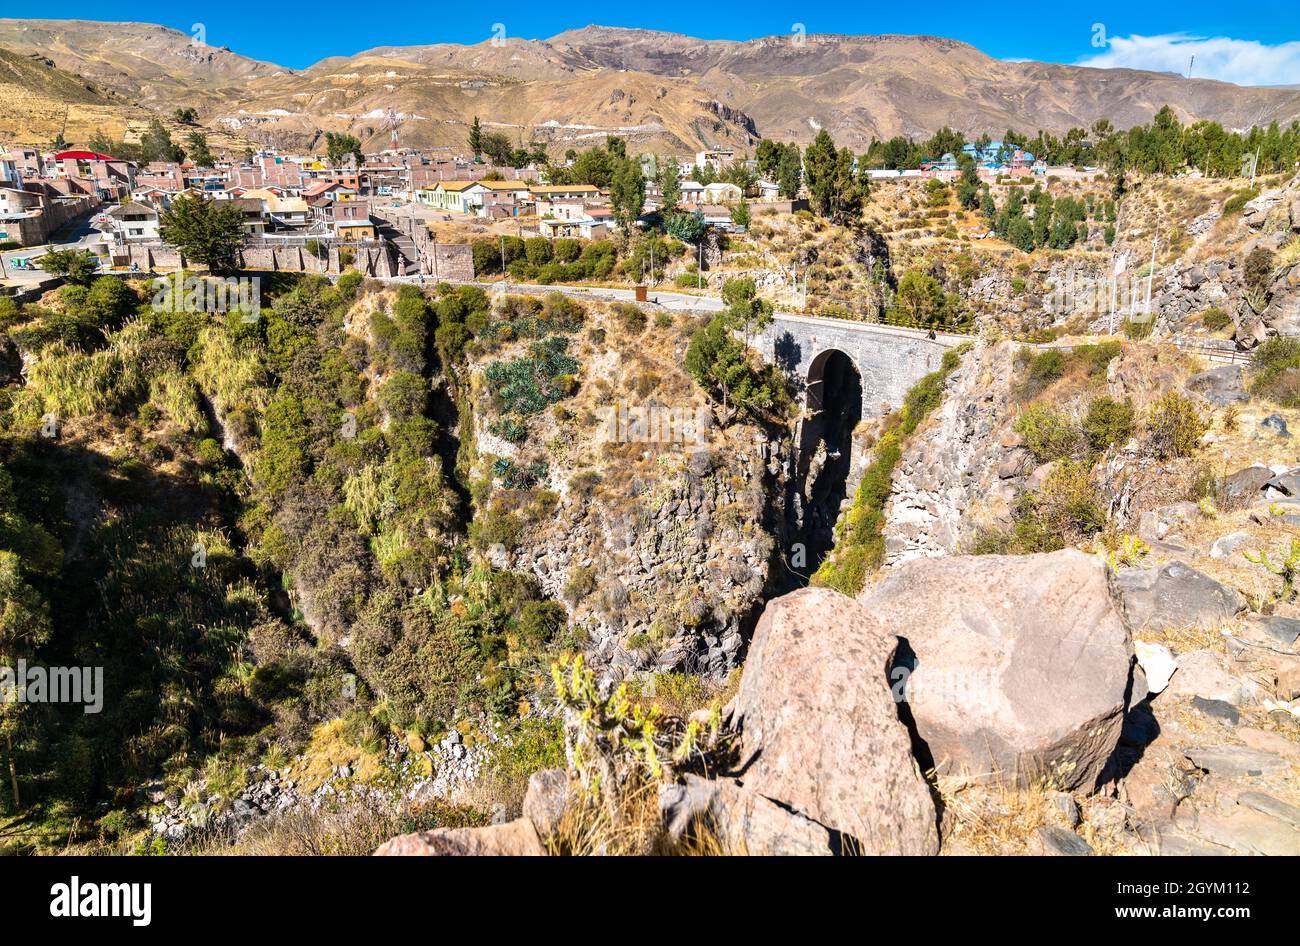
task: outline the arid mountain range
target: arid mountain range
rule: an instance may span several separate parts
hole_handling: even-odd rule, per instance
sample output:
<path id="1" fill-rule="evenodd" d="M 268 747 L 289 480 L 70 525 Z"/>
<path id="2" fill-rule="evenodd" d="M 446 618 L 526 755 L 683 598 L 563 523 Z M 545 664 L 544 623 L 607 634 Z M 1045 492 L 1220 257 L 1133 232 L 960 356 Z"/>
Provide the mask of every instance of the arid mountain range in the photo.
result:
<path id="1" fill-rule="evenodd" d="M 393 109 L 402 145 L 464 149 L 466 125 L 477 114 L 488 129 L 503 131 L 519 142 L 546 141 L 558 149 L 583 146 L 617 132 L 645 150 L 688 152 L 706 146 L 750 147 L 762 137 L 807 142 L 824 126 L 838 142 L 862 151 L 873 138 L 926 135 L 944 124 L 974 134 L 1043 128 L 1056 133 L 1106 117 L 1120 128 L 1146 121 L 1163 105 L 1171 104 L 1185 121 L 1213 118 L 1232 128 L 1300 118 L 1300 90 L 1244 87 L 1164 73 L 997 60 L 964 43 L 938 37 L 813 35 L 741 41 L 700 40 L 676 34 L 592 26 L 541 40 L 504 39 L 476 44 L 380 47 L 293 70 L 242 56 L 224 47 L 197 44 L 185 33 L 151 24 L 0 19 L 0 50 L 53 63 L 59 79 L 17 98 L 0 95 L 0 133 L 39 143 L 51 136 L 50 119 L 65 102 L 71 142 L 105 109 L 129 133 L 139 125 L 141 106 L 166 113 L 179 106 L 198 107 L 203 125 L 253 141 L 292 147 L 312 147 L 324 130 L 350 131 L 372 148 L 387 142 L 387 110 Z M 36 90 L 46 119 L 23 124 Z"/>

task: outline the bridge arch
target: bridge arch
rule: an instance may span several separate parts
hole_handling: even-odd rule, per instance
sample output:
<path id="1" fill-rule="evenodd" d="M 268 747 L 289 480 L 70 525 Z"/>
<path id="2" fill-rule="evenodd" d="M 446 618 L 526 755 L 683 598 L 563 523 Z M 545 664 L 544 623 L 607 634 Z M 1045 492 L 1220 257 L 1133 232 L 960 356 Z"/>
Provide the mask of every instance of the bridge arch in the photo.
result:
<path id="1" fill-rule="evenodd" d="M 806 410 L 799 426 L 798 447 L 791 485 L 793 490 L 790 506 L 796 541 L 805 548 L 809 575 L 834 545 L 834 526 L 848 494 L 850 473 L 853 466 L 853 434 L 863 415 L 863 379 L 856 360 L 841 348 L 829 347 L 820 352 L 808 363 L 806 379 Z"/>
<path id="2" fill-rule="evenodd" d="M 834 398 L 837 387 L 845 382 L 849 368 L 857 377 L 860 398 L 861 371 L 850 353 L 830 346 L 814 356 L 808 367 L 805 381 L 806 387 L 806 400 L 808 409 L 813 412 L 822 411 Z"/>

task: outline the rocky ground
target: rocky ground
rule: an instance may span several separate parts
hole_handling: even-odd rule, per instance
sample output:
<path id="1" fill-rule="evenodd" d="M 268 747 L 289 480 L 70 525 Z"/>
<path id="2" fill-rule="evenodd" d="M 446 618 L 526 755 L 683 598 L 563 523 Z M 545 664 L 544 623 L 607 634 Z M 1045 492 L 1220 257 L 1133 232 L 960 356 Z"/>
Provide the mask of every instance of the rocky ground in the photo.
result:
<path id="1" fill-rule="evenodd" d="M 221 787 L 200 779 L 182 792 L 168 791 L 161 781 L 141 787 L 141 795 L 149 804 L 144 810 L 150 833 L 163 840 L 169 850 L 184 850 L 196 843 L 212 848 L 237 847 L 251 830 L 273 828 L 277 819 L 299 815 L 313 815 L 326 810 L 366 809 L 397 815 L 410 808 L 435 802 L 461 802 L 474 788 L 504 737 L 489 726 L 486 737 L 469 744 L 459 731 L 451 730 L 438 742 L 417 748 L 392 736 L 376 759 L 334 763 L 329 760 L 298 755 L 277 770 L 260 763 L 249 768 L 245 783 L 227 797 Z"/>

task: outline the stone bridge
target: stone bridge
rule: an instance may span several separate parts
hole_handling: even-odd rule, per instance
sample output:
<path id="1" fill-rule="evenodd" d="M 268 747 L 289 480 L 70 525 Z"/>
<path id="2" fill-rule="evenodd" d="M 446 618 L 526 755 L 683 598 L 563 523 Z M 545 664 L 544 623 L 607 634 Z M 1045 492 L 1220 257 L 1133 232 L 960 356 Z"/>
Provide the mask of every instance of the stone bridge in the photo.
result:
<path id="1" fill-rule="evenodd" d="M 806 393 L 807 407 L 814 412 L 823 409 L 823 392 L 828 370 L 835 371 L 838 352 L 852 363 L 861 381 L 861 417 L 876 417 L 900 407 L 907 392 L 923 376 L 939 368 L 944 351 L 970 339 L 964 336 L 921 330 L 888 325 L 796 315 L 777 312 L 768 328 L 750 342 L 769 361 L 789 373 Z"/>

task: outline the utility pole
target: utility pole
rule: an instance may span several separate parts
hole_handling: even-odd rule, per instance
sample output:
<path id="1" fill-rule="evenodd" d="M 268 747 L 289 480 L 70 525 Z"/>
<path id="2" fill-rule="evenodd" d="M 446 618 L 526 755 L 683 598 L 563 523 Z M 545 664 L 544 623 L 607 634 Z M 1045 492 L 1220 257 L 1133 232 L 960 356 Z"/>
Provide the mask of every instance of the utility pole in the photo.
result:
<path id="1" fill-rule="evenodd" d="M 504 245 L 504 235 L 500 235 L 500 251 L 503 276 L 503 292 L 508 291 L 508 274 L 506 268 Z"/>
<path id="2" fill-rule="evenodd" d="M 697 288 L 702 289 L 703 248 L 703 235 L 701 235 L 699 247 L 699 261 L 697 269 Z"/>
<path id="3" fill-rule="evenodd" d="M 1148 275 L 1148 280 L 1146 294 L 1146 299 L 1145 312 L 1148 318 L 1151 314 L 1152 292 L 1158 243 L 1158 232 L 1153 242 L 1151 262 Z"/>
<path id="4" fill-rule="evenodd" d="M 1118 280 L 1126 268 L 1127 254 L 1125 253 L 1117 258 L 1112 270 L 1109 327 L 1109 334 L 1115 335 L 1115 321 L 1117 308 L 1118 286 Z"/>

